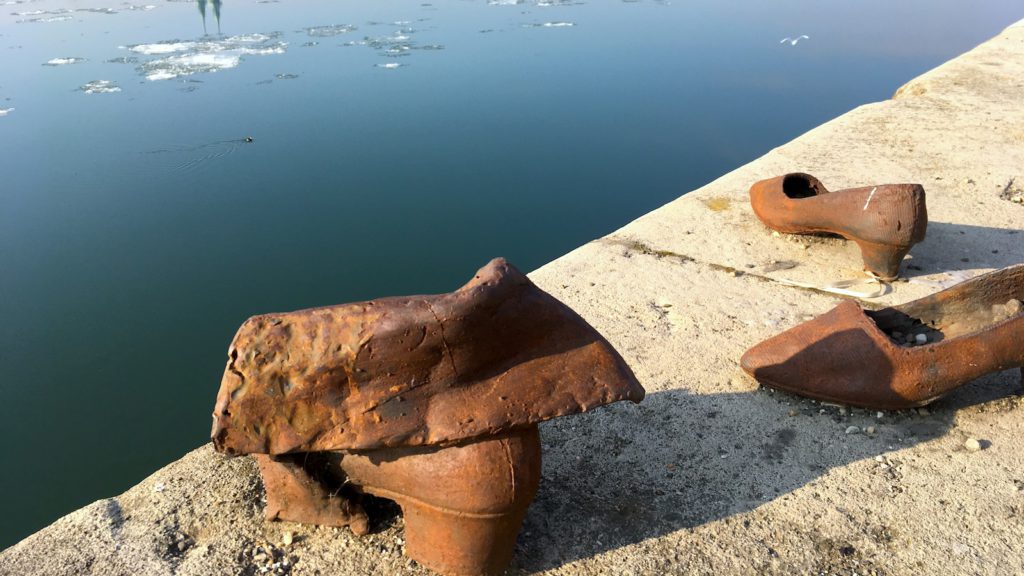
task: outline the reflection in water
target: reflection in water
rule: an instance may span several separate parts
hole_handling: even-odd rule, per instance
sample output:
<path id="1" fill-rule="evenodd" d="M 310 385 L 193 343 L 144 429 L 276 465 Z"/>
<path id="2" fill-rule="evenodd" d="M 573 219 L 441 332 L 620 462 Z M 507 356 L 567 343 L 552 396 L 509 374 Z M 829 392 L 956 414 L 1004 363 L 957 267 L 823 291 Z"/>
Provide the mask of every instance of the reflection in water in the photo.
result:
<path id="1" fill-rule="evenodd" d="M 217 31 L 219 35 L 221 33 L 220 20 L 222 0 L 210 0 L 212 4 L 215 18 L 217 23 Z M 208 0 L 197 0 L 197 5 L 202 18 L 203 23 L 204 35 L 207 35 L 206 16 L 206 8 Z"/>

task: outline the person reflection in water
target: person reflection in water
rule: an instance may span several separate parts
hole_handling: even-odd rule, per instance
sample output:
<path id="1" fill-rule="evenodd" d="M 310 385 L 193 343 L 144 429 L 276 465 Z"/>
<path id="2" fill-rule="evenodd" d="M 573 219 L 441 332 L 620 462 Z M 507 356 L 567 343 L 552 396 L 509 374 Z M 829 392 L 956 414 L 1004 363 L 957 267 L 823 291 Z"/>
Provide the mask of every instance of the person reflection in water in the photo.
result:
<path id="1" fill-rule="evenodd" d="M 217 30 L 218 36 L 221 32 L 220 23 L 222 0 L 197 0 L 197 5 L 202 18 L 203 23 L 204 35 L 207 35 L 206 16 L 206 9 L 208 2 L 212 4 L 215 18 L 217 23 Z"/>

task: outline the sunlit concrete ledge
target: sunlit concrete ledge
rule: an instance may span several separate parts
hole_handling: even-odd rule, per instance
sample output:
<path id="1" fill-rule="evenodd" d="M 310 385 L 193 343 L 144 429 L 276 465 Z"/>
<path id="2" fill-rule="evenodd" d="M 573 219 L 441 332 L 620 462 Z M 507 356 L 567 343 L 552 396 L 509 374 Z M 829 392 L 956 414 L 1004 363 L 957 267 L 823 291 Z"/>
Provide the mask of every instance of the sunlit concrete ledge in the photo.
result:
<path id="1" fill-rule="evenodd" d="M 1024 207 L 1000 196 L 1024 185 L 1024 20 L 975 49 L 909 82 L 890 100 L 859 107 L 699 189 L 539 269 L 531 275 L 538 284 L 576 309 L 621 351 L 649 392 L 642 405 L 617 405 L 543 425 L 544 463 L 542 486 L 522 531 L 511 572 L 555 574 L 1024 574 L 1024 393 L 1014 372 L 987 376 L 922 411 L 879 414 L 826 405 L 759 389 L 737 368 L 737 359 L 750 345 L 836 305 L 839 297 L 779 283 L 784 278 L 815 285 L 858 276 L 861 263 L 856 245 L 841 240 L 775 236 L 755 220 L 746 193 L 755 180 L 791 171 L 811 172 L 831 188 L 891 182 L 920 182 L 926 187 L 930 220 L 927 240 L 913 250 L 907 277 L 872 306 L 907 301 L 991 269 L 1024 261 Z M 255 573 L 249 550 L 260 542 L 280 543 L 284 532 L 293 532 L 294 575 L 425 574 L 404 555 L 400 516 L 361 540 L 344 530 L 263 521 L 262 490 L 254 464 L 248 458 L 224 459 L 205 445 L 163 468 L 127 492 L 75 511 L 0 554 L 0 574 L 206 575 Z M 968 437 L 986 441 L 988 448 L 972 453 L 962 446 Z M 776 261 L 795 262 L 794 268 L 770 271 Z"/>

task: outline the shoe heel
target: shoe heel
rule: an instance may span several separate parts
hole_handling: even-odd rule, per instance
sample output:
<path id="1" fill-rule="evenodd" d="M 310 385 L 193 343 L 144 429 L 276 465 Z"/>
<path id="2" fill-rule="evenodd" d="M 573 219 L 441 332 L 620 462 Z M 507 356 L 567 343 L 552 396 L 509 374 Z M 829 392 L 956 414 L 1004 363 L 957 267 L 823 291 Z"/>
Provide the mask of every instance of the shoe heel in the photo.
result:
<path id="1" fill-rule="evenodd" d="M 405 522 L 406 554 L 426 567 L 442 574 L 464 576 L 492 575 L 501 574 L 511 559 L 526 507 L 500 514 L 468 514 L 444 510 L 424 504 L 414 503 L 402 503 Z"/>
<path id="2" fill-rule="evenodd" d="M 861 250 L 865 270 L 871 271 L 881 279 L 887 281 L 895 280 L 898 276 L 901 263 L 910 250 L 911 246 L 897 246 L 873 243 L 864 241 L 856 241 Z"/>

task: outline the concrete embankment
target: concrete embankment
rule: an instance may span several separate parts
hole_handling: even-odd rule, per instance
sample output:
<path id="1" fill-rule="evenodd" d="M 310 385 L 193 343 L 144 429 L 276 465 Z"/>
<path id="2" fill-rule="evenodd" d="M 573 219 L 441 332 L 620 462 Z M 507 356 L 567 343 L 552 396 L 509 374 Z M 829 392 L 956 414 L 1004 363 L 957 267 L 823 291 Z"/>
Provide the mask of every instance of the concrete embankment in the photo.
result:
<path id="1" fill-rule="evenodd" d="M 553 574 L 1024 574 L 1024 402 L 1017 372 L 988 375 L 921 411 L 878 413 L 821 404 L 757 388 L 738 368 L 737 359 L 751 345 L 834 306 L 840 297 L 780 283 L 785 278 L 818 285 L 861 274 L 858 247 L 839 239 L 775 236 L 756 220 L 747 201 L 747 188 L 758 179 L 793 171 L 810 172 L 832 189 L 875 183 L 920 182 L 927 189 L 930 223 L 926 241 L 913 249 L 906 278 L 874 304 L 906 302 L 978 273 L 1024 261 L 1024 204 L 1014 201 L 1024 187 L 1024 21 L 977 48 L 906 84 L 892 100 L 861 106 L 660 209 L 533 272 L 534 281 L 578 311 L 621 351 L 649 392 L 641 405 L 620 404 L 542 425 L 543 482 L 525 523 L 511 571 Z M 0 554 L 1 574 L 255 574 L 267 562 L 253 558 L 252 547 L 266 541 L 285 550 L 293 574 L 425 574 L 402 554 L 401 517 L 361 540 L 345 530 L 263 521 L 262 487 L 250 459 L 224 459 L 204 445 L 126 492 L 76 511 Z M 966 439 L 982 439 L 980 452 L 965 449 Z"/>

